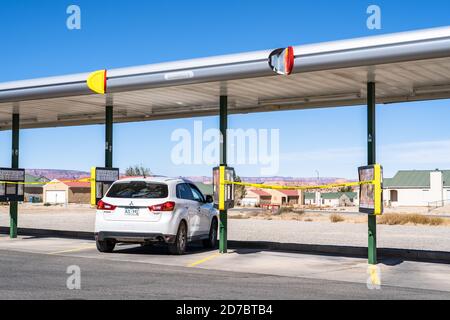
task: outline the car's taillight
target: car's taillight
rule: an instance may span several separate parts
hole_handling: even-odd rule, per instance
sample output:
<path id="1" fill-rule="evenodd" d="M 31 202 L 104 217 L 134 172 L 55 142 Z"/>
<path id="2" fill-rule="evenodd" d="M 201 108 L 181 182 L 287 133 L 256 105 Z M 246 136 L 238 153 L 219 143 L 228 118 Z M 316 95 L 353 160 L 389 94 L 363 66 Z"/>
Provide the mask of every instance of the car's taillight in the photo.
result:
<path id="1" fill-rule="evenodd" d="M 109 204 L 101 200 L 100 200 L 97 205 L 97 209 L 102 210 L 109 210 L 111 211 L 116 209 L 116 206 Z"/>
<path id="2" fill-rule="evenodd" d="M 170 201 L 162 204 L 155 205 L 149 206 L 149 210 L 152 211 L 173 211 L 175 207 L 175 202 Z"/>

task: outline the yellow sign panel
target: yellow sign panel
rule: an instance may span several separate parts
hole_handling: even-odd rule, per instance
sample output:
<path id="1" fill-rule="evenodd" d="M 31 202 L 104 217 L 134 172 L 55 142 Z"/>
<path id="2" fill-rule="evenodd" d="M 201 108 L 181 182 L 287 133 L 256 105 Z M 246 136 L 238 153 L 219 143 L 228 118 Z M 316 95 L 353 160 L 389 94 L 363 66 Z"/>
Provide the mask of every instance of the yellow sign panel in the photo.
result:
<path id="1" fill-rule="evenodd" d="M 219 169 L 219 208 L 217 209 L 221 210 L 225 210 L 225 182 L 224 184 L 225 178 L 225 166 L 220 166 Z"/>
<path id="2" fill-rule="evenodd" d="M 383 200 L 382 179 L 382 167 L 378 164 L 374 166 L 375 174 L 374 180 L 375 188 L 375 210 L 374 214 L 379 215 L 383 214 Z"/>
<path id="3" fill-rule="evenodd" d="M 91 205 L 93 206 L 97 206 L 96 193 L 95 188 L 96 190 L 96 184 L 95 180 L 96 174 L 96 167 L 92 167 L 91 170 Z"/>

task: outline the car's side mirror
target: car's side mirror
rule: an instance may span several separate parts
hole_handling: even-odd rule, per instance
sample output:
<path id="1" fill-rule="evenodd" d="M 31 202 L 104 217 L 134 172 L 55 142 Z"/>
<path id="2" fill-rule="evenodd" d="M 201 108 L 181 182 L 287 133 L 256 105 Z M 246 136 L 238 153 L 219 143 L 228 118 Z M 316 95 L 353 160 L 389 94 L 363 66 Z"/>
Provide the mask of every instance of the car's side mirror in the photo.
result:
<path id="1" fill-rule="evenodd" d="M 206 198 L 206 203 L 213 203 L 214 201 L 213 197 L 211 195 L 207 195 Z"/>

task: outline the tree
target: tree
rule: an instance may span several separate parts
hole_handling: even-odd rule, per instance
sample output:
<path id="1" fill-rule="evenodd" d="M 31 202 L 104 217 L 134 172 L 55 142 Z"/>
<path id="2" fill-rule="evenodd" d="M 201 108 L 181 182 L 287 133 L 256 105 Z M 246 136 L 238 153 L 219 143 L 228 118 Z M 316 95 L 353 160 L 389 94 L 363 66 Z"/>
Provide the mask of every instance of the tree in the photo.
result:
<path id="1" fill-rule="evenodd" d="M 344 186 L 346 187 L 341 187 L 339 190 L 339 192 L 352 192 L 353 190 L 351 186 Z"/>
<path id="2" fill-rule="evenodd" d="M 135 166 L 131 166 L 126 169 L 125 174 L 127 176 L 145 176 L 143 177 L 151 176 L 152 174 L 151 170 L 148 168 L 146 168 L 141 165 L 133 165 Z"/>
<path id="3" fill-rule="evenodd" d="M 235 200 L 236 202 L 240 202 L 246 195 L 246 190 L 245 186 L 237 185 L 235 185 L 235 193 L 234 191 Z M 241 178 L 239 176 L 235 176 L 235 182 L 242 182 Z"/>

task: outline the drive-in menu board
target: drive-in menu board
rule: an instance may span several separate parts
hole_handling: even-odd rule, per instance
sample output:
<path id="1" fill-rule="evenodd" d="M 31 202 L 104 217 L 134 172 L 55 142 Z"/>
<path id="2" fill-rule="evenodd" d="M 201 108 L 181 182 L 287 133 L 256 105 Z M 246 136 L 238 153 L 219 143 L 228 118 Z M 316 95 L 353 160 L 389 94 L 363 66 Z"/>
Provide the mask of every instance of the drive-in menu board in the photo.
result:
<path id="1" fill-rule="evenodd" d="M 119 169 L 112 169 L 100 168 L 96 168 L 96 176 L 95 180 L 98 182 L 106 182 L 104 183 L 110 182 L 110 183 L 118 180 L 119 178 Z"/>
<path id="2" fill-rule="evenodd" d="M 230 209 L 234 207 L 234 189 L 235 189 L 233 184 L 221 184 L 221 174 L 223 175 L 223 180 L 232 182 L 234 181 L 235 173 L 234 169 L 229 167 L 217 167 L 213 169 L 213 188 L 214 196 L 213 194 L 215 209 L 223 210 Z M 224 171 L 221 173 L 221 169 Z"/>
<path id="3" fill-rule="evenodd" d="M 378 165 L 359 167 L 359 182 L 374 182 L 372 183 L 365 183 L 360 185 L 360 197 L 359 202 L 360 212 L 377 215 L 382 214 L 383 210 L 382 197 L 382 170 L 381 166 Z"/>
<path id="4" fill-rule="evenodd" d="M 94 172 L 93 171 L 92 177 L 94 180 L 93 190 L 90 190 L 93 194 L 91 198 L 92 205 L 95 205 L 103 198 L 113 182 L 118 181 L 120 176 L 118 168 L 93 168 Z"/>
<path id="5" fill-rule="evenodd" d="M 24 201 L 24 193 L 25 173 L 25 169 L 20 169 L 0 168 L 0 202 L 19 201 Z"/>

